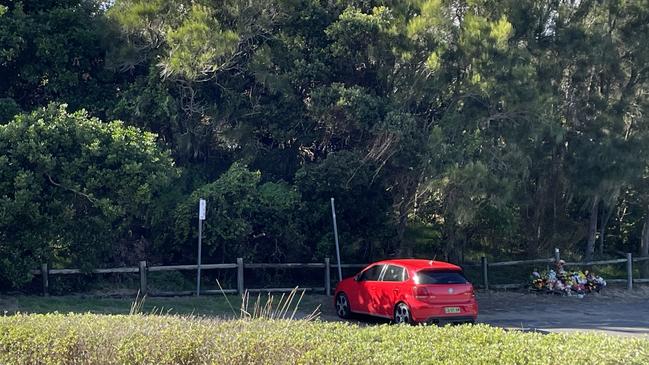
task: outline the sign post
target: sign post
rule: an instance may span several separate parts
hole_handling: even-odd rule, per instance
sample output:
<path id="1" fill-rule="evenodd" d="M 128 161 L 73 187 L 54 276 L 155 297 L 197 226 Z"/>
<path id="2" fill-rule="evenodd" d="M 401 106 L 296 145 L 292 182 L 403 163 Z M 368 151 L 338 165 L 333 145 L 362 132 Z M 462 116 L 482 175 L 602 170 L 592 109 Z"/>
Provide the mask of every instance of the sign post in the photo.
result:
<path id="1" fill-rule="evenodd" d="M 331 204 L 333 223 L 335 239 L 336 251 L 338 270 L 339 281 L 342 281 L 342 277 L 341 262 L 340 257 L 339 242 L 337 228 L 336 215 L 335 208 L 334 199 L 332 196 L 331 200 Z"/>
<path id="2" fill-rule="evenodd" d="M 206 201 L 203 199 L 199 199 L 199 214 L 198 237 L 198 247 L 197 270 L 197 277 L 196 292 L 196 296 L 200 296 L 201 271 L 202 243 L 202 223 L 205 219 L 206 213 Z"/>

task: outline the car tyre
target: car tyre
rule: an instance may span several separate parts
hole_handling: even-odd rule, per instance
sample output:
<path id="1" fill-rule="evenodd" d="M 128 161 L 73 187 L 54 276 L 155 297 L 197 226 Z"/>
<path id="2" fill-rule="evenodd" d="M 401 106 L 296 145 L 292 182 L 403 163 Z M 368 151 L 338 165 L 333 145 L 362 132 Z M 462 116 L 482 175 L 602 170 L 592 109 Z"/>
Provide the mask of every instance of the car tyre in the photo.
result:
<path id="1" fill-rule="evenodd" d="M 393 320 L 394 324 L 412 324 L 412 319 L 410 309 L 406 303 L 400 302 L 395 307 Z"/>
<path id="2" fill-rule="evenodd" d="M 339 317 L 345 319 L 347 319 L 351 317 L 351 313 L 350 306 L 348 298 L 345 293 L 339 293 L 336 297 L 335 306 L 336 312 Z"/>

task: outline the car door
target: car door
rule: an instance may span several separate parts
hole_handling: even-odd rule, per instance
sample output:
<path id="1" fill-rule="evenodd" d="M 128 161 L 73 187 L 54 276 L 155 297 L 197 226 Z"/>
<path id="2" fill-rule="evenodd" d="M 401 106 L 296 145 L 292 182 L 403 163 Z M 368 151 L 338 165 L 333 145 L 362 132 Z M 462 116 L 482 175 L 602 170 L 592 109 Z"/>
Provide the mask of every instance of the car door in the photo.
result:
<path id="1" fill-rule="evenodd" d="M 374 300 L 378 281 L 386 265 L 381 264 L 377 264 L 369 267 L 360 274 L 357 281 L 357 291 L 356 300 L 357 304 L 353 310 L 361 313 L 374 314 L 378 312 L 377 304 Z"/>
<path id="2" fill-rule="evenodd" d="M 404 267 L 390 264 L 385 269 L 380 281 L 377 285 L 377 289 L 375 291 L 376 310 L 378 315 L 391 318 L 393 309 L 400 297 L 404 281 L 408 279 L 407 271 Z"/>

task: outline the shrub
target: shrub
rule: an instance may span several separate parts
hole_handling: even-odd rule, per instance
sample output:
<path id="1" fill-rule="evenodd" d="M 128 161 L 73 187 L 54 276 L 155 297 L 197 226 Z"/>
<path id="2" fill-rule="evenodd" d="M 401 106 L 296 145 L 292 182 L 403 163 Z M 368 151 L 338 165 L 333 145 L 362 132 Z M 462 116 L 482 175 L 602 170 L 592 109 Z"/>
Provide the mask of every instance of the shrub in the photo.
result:
<path id="1" fill-rule="evenodd" d="M 91 117 L 84 111 L 69 113 L 64 105 L 51 105 L 28 114 L 17 115 L 8 124 L 0 124 L 0 230 L 0 287 L 5 281 L 12 285 L 18 286 L 31 280 L 29 270 L 36 268 L 43 262 L 65 266 L 79 266 L 86 269 L 117 255 L 117 244 L 138 240 L 147 233 L 151 206 L 176 172 L 168 152 L 159 147 L 153 134 L 129 127 L 118 121 L 107 123 Z"/>
<path id="2" fill-rule="evenodd" d="M 649 343 L 647 339 L 617 337 L 587 333 L 559 334 L 520 333 L 482 325 L 446 327 L 419 326 L 415 327 L 386 325 L 362 327 L 346 323 L 325 323 L 321 322 L 254 320 L 221 321 L 213 319 L 147 315 L 115 316 L 65 314 L 19 315 L 0 318 L 0 364 L 246 364 L 250 363 L 289 364 L 377 364 L 390 363 L 411 364 L 432 363 L 455 364 L 477 363 L 486 364 L 556 364 L 563 363 L 614 364 L 649 363 Z"/>
<path id="3" fill-rule="evenodd" d="M 207 210 L 203 236 L 204 258 L 232 262 L 238 257 L 242 257 L 246 260 L 257 260 L 262 262 L 290 260 L 297 260 L 293 252 L 301 250 L 303 238 L 298 226 L 296 212 L 299 208 L 300 196 L 290 185 L 283 183 L 261 182 L 261 172 L 251 171 L 245 166 L 239 163 L 235 163 L 215 181 L 204 185 L 195 190 L 186 200 L 178 205 L 175 210 L 175 244 L 177 249 L 185 249 L 191 247 L 185 256 L 194 257 L 194 243 L 198 236 L 195 227 L 197 220 L 196 208 L 201 197 L 207 200 Z"/>

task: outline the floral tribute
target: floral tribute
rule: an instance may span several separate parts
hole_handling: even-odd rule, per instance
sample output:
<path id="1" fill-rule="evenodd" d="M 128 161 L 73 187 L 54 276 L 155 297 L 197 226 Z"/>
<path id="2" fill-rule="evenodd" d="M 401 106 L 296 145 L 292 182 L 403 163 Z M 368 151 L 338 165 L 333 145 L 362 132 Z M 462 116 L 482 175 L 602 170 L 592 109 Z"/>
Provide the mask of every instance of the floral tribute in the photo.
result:
<path id="1" fill-rule="evenodd" d="M 580 271 L 567 271 L 564 269 L 565 261 L 560 259 L 555 265 L 555 269 L 539 273 L 538 271 L 533 272 L 531 276 L 531 286 L 533 290 L 570 296 L 574 294 L 580 296 L 594 292 L 600 292 L 606 285 L 606 281 L 601 277 L 596 275 L 588 270 Z"/>

